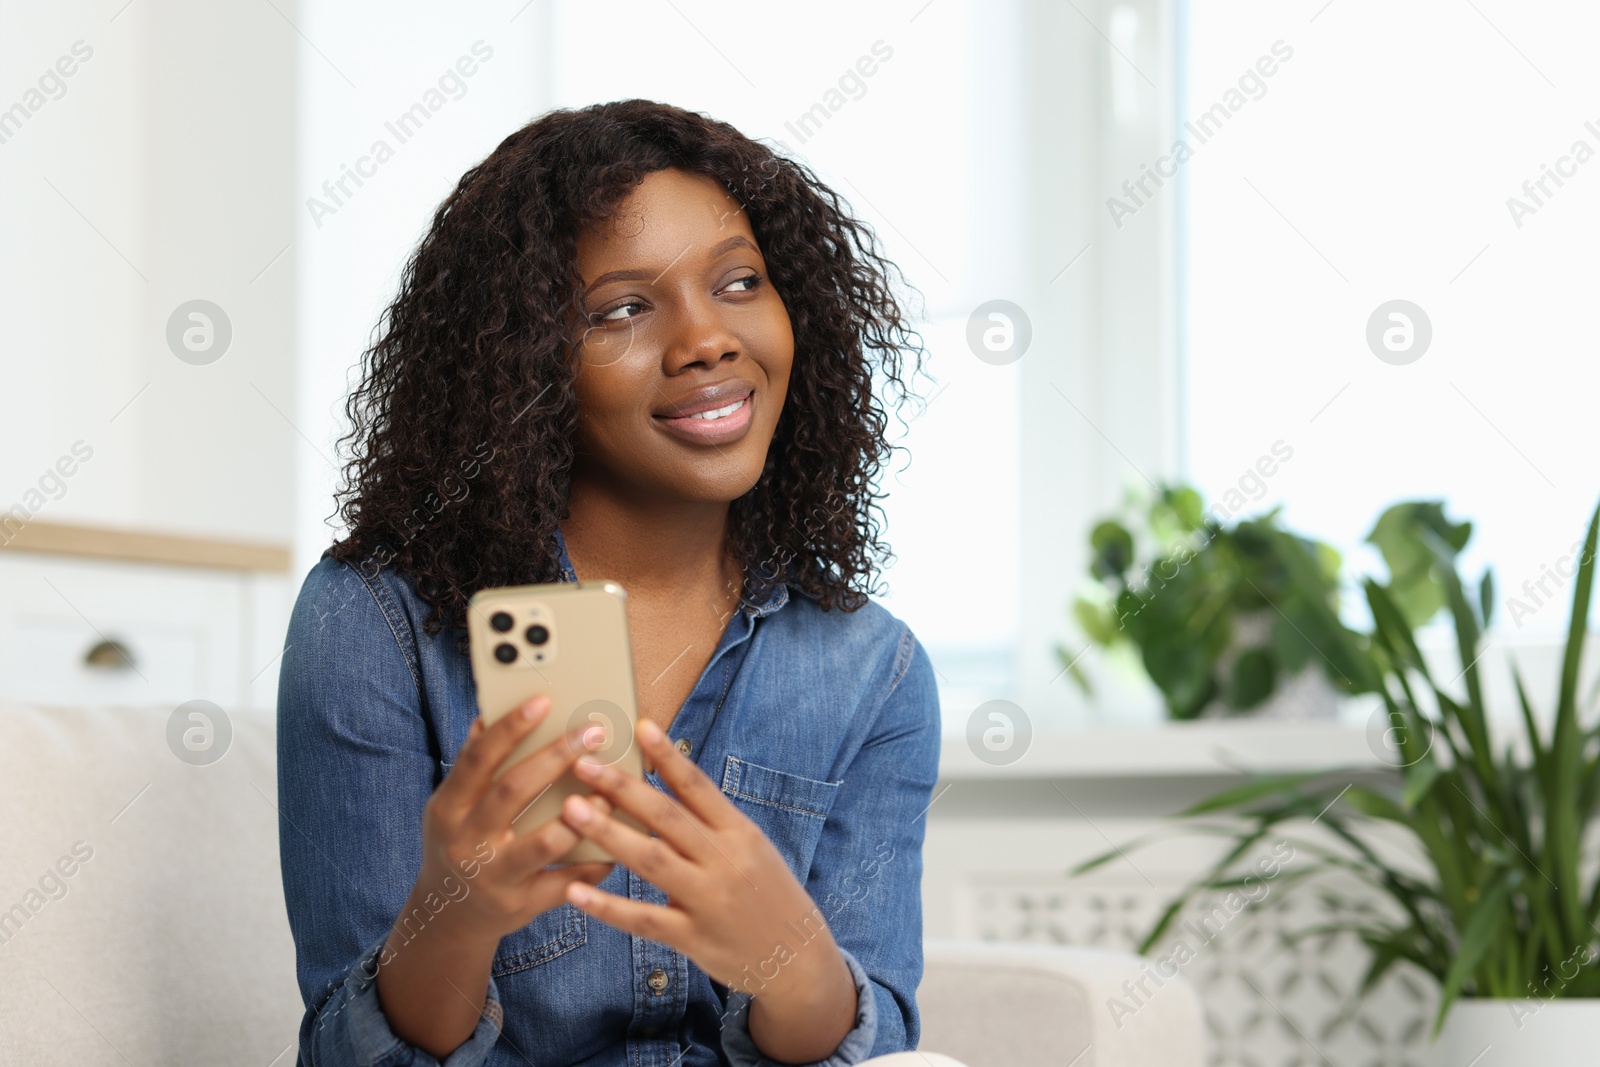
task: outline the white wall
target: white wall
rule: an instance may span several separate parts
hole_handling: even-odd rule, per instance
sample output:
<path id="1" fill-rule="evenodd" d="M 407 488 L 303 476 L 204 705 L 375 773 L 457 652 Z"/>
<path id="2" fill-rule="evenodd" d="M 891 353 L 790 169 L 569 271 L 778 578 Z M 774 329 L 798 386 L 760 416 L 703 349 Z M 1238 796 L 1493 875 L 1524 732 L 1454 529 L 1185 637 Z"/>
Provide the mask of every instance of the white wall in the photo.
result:
<path id="1" fill-rule="evenodd" d="M 288 412 L 293 394 L 294 259 L 278 255 L 292 240 L 294 31 L 270 6 L 177 0 L 144 4 L 42 5 L 8 2 L 0 6 L 0 109 L 21 103 L 30 113 L 0 146 L 4 238 L 0 242 L 0 351 L 8 403 L 0 428 L 0 511 L 26 499 L 49 467 L 80 439 L 93 455 L 59 485 L 47 481 L 37 519 L 139 527 L 273 541 L 289 536 L 293 494 L 287 448 L 293 432 L 272 404 Z M 179 304 L 198 297 L 219 304 L 232 322 L 232 344 L 217 361 L 199 367 L 179 360 L 166 344 L 167 319 Z M 83 58 L 62 85 L 30 98 L 40 78 L 78 43 Z"/>
<path id="2" fill-rule="evenodd" d="M 334 440 L 343 431 L 342 402 L 380 313 L 394 293 L 401 266 L 426 228 L 438 204 L 468 167 L 482 159 L 505 137 L 547 108 L 546 63 L 539 47 L 546 5 L 513 3 L 454 7 L 420 2 L 302 0 L 301 29 L 311 43 L 300 48 L 298 172 L 294 223 L 299 277 L 299 384 L 294 417 L 306 432 L 292 452 L 299 487 L 293 537 L 296 582 L 337 535 L 328 524 L 336 478 Z M 449 95 L 423 128 L 402 144 L 383 127 L 421 99 L 478 42 L 493 55 L 478 64 L 460 96 Z M 358 187 L 348 180 L 331 216 L 306 205 L 311 197 L 332 204 L 322 187 L 358 163 L 381 138 L 395 153 Z"/>

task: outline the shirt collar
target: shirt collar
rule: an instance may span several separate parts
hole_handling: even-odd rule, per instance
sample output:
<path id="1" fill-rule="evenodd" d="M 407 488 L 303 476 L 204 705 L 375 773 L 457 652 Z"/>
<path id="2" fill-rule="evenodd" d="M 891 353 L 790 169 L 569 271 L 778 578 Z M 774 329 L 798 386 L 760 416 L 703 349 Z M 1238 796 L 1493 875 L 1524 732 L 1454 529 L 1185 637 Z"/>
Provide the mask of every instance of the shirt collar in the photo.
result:
<path id="1" fill-rule="evenodd" d="M 789 583 L 778 575 L 768 579 L 757 574 L 749 578 L 750 587 L 740 609 L 753 618 L 760 618 L 773 613 L 787 604 L 789 597 Z M 564 582 L 577 582 L 577 578 L 567 550 L 563 533 L 558 524 L 554 535 L 557 548 L 560 580 Z"/>

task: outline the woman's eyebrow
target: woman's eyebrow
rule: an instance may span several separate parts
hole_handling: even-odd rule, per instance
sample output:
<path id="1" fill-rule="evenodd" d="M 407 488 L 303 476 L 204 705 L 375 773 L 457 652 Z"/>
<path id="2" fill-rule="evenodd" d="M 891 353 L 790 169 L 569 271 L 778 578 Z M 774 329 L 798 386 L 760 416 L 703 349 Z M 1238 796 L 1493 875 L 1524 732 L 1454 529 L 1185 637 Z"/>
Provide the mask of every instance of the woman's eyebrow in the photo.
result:
<path id="1" fill-rule="evenodd" d="M 626 280 L 658 279 L 663 271 L 653 275 L 650 271 L 639 269 L 626 269 L 604 273 L 586 287 L 585 295 L 606 282 Z M 754 251 L 758 251 L 750 240 L 742 235 L 734 235 L 711 247 L 707 253 L 707 258 L 715 259 L 740 246 L 747 247 Z"/>

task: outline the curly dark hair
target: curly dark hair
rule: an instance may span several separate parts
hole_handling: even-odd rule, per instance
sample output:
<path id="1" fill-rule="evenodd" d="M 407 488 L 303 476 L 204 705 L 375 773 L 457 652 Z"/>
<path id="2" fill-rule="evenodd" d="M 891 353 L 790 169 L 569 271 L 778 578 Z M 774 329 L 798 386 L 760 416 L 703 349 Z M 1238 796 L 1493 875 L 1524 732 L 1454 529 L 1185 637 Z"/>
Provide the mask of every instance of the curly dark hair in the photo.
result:
<path id="1" fill-rule="evenodd" d="M 649 174 L 671 167 L 711 176 L 741 202 L 791 320 L 795 354 L 785 404 L 758 484 L 730 504 L 728 547 L 749 578 L 752 565 L 784 578 L 828 609 L 857 610 L 866 603 L 877 565 L 894 557 L 878 536 L 876 476 L 894 448 L 885 438 L 886 416 L 874 393 L 874 370 L 906 400 L 901 348 L 913 348 L 922 369 L 922 339 L 904 322 L 872 234 L 808 168 L 700 113 L 638 98 L 549 112 L 514 133 L 459 180 L 404 268 L 397 295 L 380 318 L 346 407 L 351 429 L 339 442 L 347 457 L 336 506 L 349 531 L 328 550 L 336 558 L 369 567 L 390 565 L 412 579 L 429 608 L 425 631 L 464 626 L 468 597 L 480 588 L 559 580 L 554 534 L 565 516 L 578 427 L 572 323 L 588 321 L 575 245 L 581 229 L 612 217 L 623 199 Z"/>

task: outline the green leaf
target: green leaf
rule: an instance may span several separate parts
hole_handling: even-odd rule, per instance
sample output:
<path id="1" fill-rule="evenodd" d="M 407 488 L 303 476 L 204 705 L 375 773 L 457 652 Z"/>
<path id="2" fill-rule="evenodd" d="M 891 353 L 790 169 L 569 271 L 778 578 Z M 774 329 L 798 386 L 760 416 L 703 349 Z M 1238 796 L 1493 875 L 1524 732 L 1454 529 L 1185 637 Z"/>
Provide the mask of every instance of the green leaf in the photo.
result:
<path id="1" fill-rule="evenodd" d="M 1434 557 L 1422 539 L 1425 531 L 1440 537 L 1456 551 L 1462 550 L 1470 536 L 1471 523 L 1453 523 L 1444 516 L 1442 501 L 1410 501 L 1396 504 L 1384 511 L 1365 541 L 1378 547 L 1390 572 L 1389 589 L 1394 601 L 1411 626 L 1419 626 L 1431 619 L 1445 604 L 1444 591 L 1437 577 Z"/>
<path id="2" fill-rule="evenodd" d="M 1271 650 L 1252 646 L 1241 651 L 1234 663 L 1230 676 L 1226 699 L 1229 705 L 1236 709 L 1246 709 L 1254 707 L 1265 701 L 1273 691 L 1276 679 L 1276 662 Z"/>
<path id="3" fill-rule="evenodd" d="M 1338 579 L 1342 566 L 1342 558 L 1336 549 L 1325 543 L 1311 541 L 1307 543 L 1308 550 L 1312 551 L 1324 578 L 1330 586 L 1337 587 Z"/>
<path id="4" fill-rule="evenodd" d="M 1410 814 L 1394 799 L 1365 786 L 1353 785 L 1343 792 L 1343 800 L 1355 810 L 1371 817 L 1382 819 L 1406 825 L 1410 824 Z"/>
<path id="5" fill-rule="evenodd" d="M 1449 1009 L 1459 995 L 1467 978 L 1476 969 L 1507 916 L 1506 902 L 1513 886 L 1520 878 L 1520 871 L 1509 871 L 1499 877 L 1473 909 L 1463 928 L 1457 955 L 1446 976 L 1441 991 L 1441 999 L 1432 1034 L 1437 1038 Z"/>
<path id="6" fill-rule="evenodd" d="M 1057 646 L 1054 651 L 1063 668 L 1078 686 L 1079 690 L 1087 696 L 1093 695 L 1093 686 L 1087 674 L 1078 663 L 1082 656 L 1070 655 L 1066 649 Z"/>
<path id="7" fill-rule="evenodd" d="M 1527 695 L 1520 671 L 1514 658 L 1508 657 L 1510 661 L 1510 668 L 1536 773 L 1547 796 L 1551 786 L 1550 775 L 1550 759 L 1548 751 L 1543 743 L 1529 699 Z"/>
<path id="8" fill-rule="evenodd" d="M 1149 675 L 1166 699 L 1170 714 L 1177 719 L 1193 719 L 1210 702 L 1217 689 L 1212 672 L 1212 662 L 1205 652 L 1191 643 L 1179 640 L 1170 644 L 1146 644 L 1142 651 L 1142 660 Z"/>
<path id="9" fill-rule="evenodd" d="M 1273 620 L 1272 637 L 1273 648 L 1284 677 L 1292 677 L 1306 667 L 1316 656 L 1316 651 L 1305 635 L 1304 629 L 1293 622 L 1289 615 L 1299 613 L 1297 608 L 1292 605 Z"/>
<path id="10" fill-rule="evenodd" d="M 1407 768 L 1401 806 L 1409 811 L 1414 811 L 1417 807 L 1429 794 L 1443 773 L 1443 767 L 1432 758 L 1425 758 Z"/>
<path id="11" fill-rule="evenodd" d="M 1131 852 L 1153 841 L 1166 839 L 1177 835 L 1182 832 L 1165 826 L 1140 836 L 1127 844 L 1121 849 L 1114 847 L 1106 852 L 1079 863 L 1068 872 L 1072 876 L 1078 876 L 1119 858 L 1126 859 L 1126 852 Z"/>
<path id="12" fill-rule="evenodd" d="M 1126 635 L 1119 625 L 1114 611 L 1110 605 L 1080 597 L 1073 602 L 1071 610 L 1074 621 L 1086 636 L 1097 645 L 1110 648 Z"/>
<path id="13" fill-rule="evenodd" d="M 1132 536 L 1126 528 L 1114 520 L 1106 520 L 1096 525 L 1091 532 L 1090 541 L 1092 555 L 1090 569 L 1094 577 L 1103 581 L 1122 580 L 1133 561 L 1134 549 Z"/>
<path id="14" fill-rule="evenodd" d="M 1259 778 L 1233 788 L 1221 791 L 1197 803 L 1184 811 L 1183 815 L 1197 815 L 1237 808 L 1268 797 L 1284 797 L 1297 795 L 1297 787 L 1315 779 L 1327 777 L 1330 772 L 1316 771 Z"/>
<path id="15" fill-rule="evenodd" d="M 1420 537 L 1425 546 L 1434 554 L 1436 566 L 1451 614 L 1459 659 L 1462 669 L 1459 677 L 1466 681 L 1468 690 L 1468 706 L 1474 715 L 1482 714 L 1483 706 L 1476 664 L 1480 658 L 1479 647 L 1482 631 L 1468 601 L 1464 585 L 1454 565 L 1454 550 L 1449 543 L 1429 530 L 1422 530 Z"/>
<path id="16" fill-rule="evenodd" d="M 1327 592 L 1319 593 L 1319 576 L 1314 561 L 1299 541 L 1282 531 L 1270 531 L 1290 580 L 1299 592 L 1294 601 L 1305 610 L 1304 618 L 1312 628 L 1301 627 L 1324 661 L 1331 680 L 1352 692 L 1373 692 L 1381 683 L 1372 660 L 1353 634 L 1341 623 L 1332 608 Z"/>
<path id="17" fill-rule="evenodd" d="M 1182 529 L 1193 532 L 1202 529 L 1204 507 L 1202 498 L 1196 490 L 1187 486 L 1177 486 L 1166 489 L 1162 496 L 1162 502 L 1171 513 L 1177 524 Z"/>
<path id="18" fill-rule="evenodd" d="M 1150 931 L 1138 947 L 1138 952 L 1142 954 L 1147 953 L 1156 945 L 1189 900 L 1189 895 L 1181 895 L 1166 907 Z"/>
<path id="19" fill-rule="evenodd" d="M 1416 671 L 1431 683 L 1431 675 L 1413 636 L 1411 624 L 1386 589 L 1369 578 L 1362 583 L 1374 621 L 1377 639 L 1399 663 Z"/>
<path id="20" fill-rule="evenodd" d="M 1137 634 L 1148 624 L 1149 616 L 1145 616 L 1144 612 L 1148 604 L 1147 600 L 1131 590 L 1124 590 L 1115 596 L 1114 611 L 1118 630 L 1125 630 L 1137 640 Z"/>
<path id="21" fill-rule="evenodd" d="M 1555 868 L 1553 879 L 1562 892 L 1560 897 L 1568 939 L 1589 938 L 1579 880 L 1580 856 L 1586 823 L 1591 813 L 1576 810 L 1583 788 L 1584 755 L 1577 696 L 1580 669 L 1588 628 L 1587 623 L 1594 576 L 1597 544 L 1600 540 L 1600 506 L 1597 506 L 1588 526 L 1575 582 L 1550 752 L 1551 782 L 1546 802 L 1549 824 L 1546 831 L 1547 853 Z"/>

